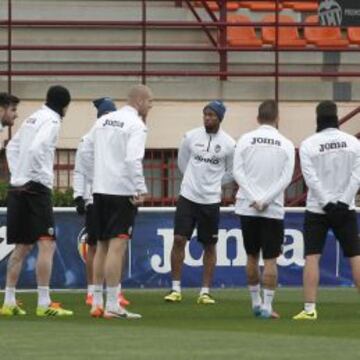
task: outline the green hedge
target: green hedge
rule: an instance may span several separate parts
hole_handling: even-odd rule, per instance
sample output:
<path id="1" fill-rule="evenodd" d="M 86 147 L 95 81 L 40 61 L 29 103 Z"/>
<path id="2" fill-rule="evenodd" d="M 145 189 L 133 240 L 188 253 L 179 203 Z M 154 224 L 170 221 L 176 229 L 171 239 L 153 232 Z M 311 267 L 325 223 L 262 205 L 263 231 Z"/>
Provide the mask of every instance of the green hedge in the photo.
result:
<path id="1" fill-rule="evenodd" d="M 66 191 L 54 190 L 53 193 L 53 203 L 55 207 L 72 207 L 74 206 L 73 195 L 73 189 L 67 189 Z M 8 184 L 3 182 L 0 182 L 0 206 L 7 206 L 6 199 L 7 198 Z"/>

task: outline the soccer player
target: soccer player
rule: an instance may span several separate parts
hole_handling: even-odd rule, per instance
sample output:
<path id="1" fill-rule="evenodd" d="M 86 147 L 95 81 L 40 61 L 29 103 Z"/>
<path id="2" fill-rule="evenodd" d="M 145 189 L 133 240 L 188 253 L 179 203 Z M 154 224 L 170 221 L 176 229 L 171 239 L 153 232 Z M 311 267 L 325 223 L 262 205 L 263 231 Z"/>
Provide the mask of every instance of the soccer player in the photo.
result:
<path id="1" fill-rule="evenodd" d="M 26 315 L 25 311 L 16 304 L 15 289 L 24 259 L 36 243 L 38 247 L 38 251 L 36 267 L 36 274 L 38 290 L 37 316 L 64 316 L 73 315 L 72 311 L 66 310 L 51 301 L 49 289 L 49 285 L 55 248 L 55 238 L 51 191 L 53 186 L 54 172 L 53 172 L 55 149 L 58 138 L 62 119 L 65 115 L 71 100 L 69 91 L 62 86 L 53 86 L 48 89 L 45 105 L 26 119 L 8 145 L 6 149 L 6 154 L 11 177 L 8 195 L 7 226 L 7 244 L 15 244 L 15 248 L 8 261 L 4 304 L 1 310 L 1 315 Z"/>
<path id="2" fill-rule="evenodd" d="M 171 253 L 171 263 L 172 289 L 163 299 L 168 302 L 178 302 L 182 301 L 181 286 L 181 275 L 185 254 L 185 245 L 191 238 L 194 228 L 197 227 L 197 239 L 203 247 L 203 274 L 202 287 L 196 303 L 201 304 L 215 304 L 215 300 L 210 294 L 210 288 L 216 263 L 216 245 L 218 238 L 218 232 L 221 195 L 221 185 L 232 181 L 232 169 L 235 141 L 225 132 L 220 128 L 226 109 L 222 101 L 216 100 L 206 105 L 203 110 L 203 126 L 192 130 L 186 133 L 180 145 L 178 156 L 178 166 L 183 175 L 182 182 L 175 215 L 174 236 L 174 241 Z"/>
<path id="3" fill-rule="evenodd" d="M 2 131 L 4 127 L 13 125 L 15 120 L 18 116 L 17 111 L 17 107 L 20 101 L 16 96 L 6 93 L 0 93 L 0 131 Z"/>
<path id="4" fill-rule="evenodd" d="M 142 203 L 147 192 L 142 163 L 145 151 L 145 144 L 147 133 L 147 129 L 144 122 L 148 113 L 152 106 L 152 91 L 144 85 L 137 85 L 129 90 L 127 105 L 116 111 L 99 118 L 84 141 L 85 149 L 83 154 L 84 158 L 85 170 L 91 179 L 93 173 L 94 216 L 96 220 L 97 238 L 97 247 L 94 262 L 94 294 L 92 307 L 90 313 L 94 317 L 140 319 L 141 315 L 129 312 L 118 304 L 118 285 L 120 281 L 124 255 L 129 240 L 132 234 L 132 229 L 137 211 L 137 205 Z M 103 296 L 102 291 L 104 278 L 107 286 L 106 307 L 103 306 Z"/>
<path id="5" fill-rule="evenodd" d="M 95 220 L 93 214 L 92 182 L 81 172 L 81 159 L 82 161 L 81 152 L 82 152 L 84 139 L 82 139 L 78 147 L 76 154 L 73 182 L 74 192 L 74 199 L 76 206 L 76 210 L 79 215 L 85 215 L 86 242 L 87 246 L 86 256 L 85 260 L 86 264 L 87 288 L 86 304 L 91 306 L 92 304 L 94 288 L 93 271 L 93 263 L 96 250 L 97 238 L 96 240 Z M 107 97 L 103 97 L 92 101 L 97 111 L 97 118 L 117 110 L 116 106 L 111 98 Z M 125 298 L 121 292 L 121 282 L 119 285 L 119 300 L 121 305 L 125 306 L 129 305 L 129 301 Z"/>
<path id="6" fill-rule="evenodd" d="M 329 229 L 331 229 L 341 246 L 345 257 L 349 258 L 355 285 L 360 291 L 360 242 L 355 207 L 355 197 L 360 185 L 360 144 L 358 139 L 351 135 L 339 130 L 337 107 L 333 101 L 321 101 L 316 108 L 317 124 L 317 132 L 302 142 L 300 149 L 301 166 L 304 178 L 309 190 L 307 196 L 304 228 L 305 265 L 303 275 L 304 295 L 305 301 L 303 311 L 294 316 L 294 320 L 317 320 L 316 304 L 319 279 L 319 263 Z"/>
<path id="7" fill-rule="evenodd" d="M 235 152 L 233 173 L 239 188 L 236 198 L 235 214 L 240 215 L 241 226 L 247 259 L 246 269 L 248 285 L 251 297 L 253 315 L 268 319 L 280 317 L 273 310 L 272 305 L 277 285 L 277 259 L 280 254 L 284 238 L 284 191 L 291 181 L 294 169 L 295 154 L 294 145 L 278 131 L 279 116 L 278 107 L 275 101 L 267 100 L 259 105 L 257 120 L 260 126 L 255 130 L 244 134 L 238 141 Z M 261 275 L 259 267 L 260 251 L 264 261 L 264 267 Z M 263 299 L 261 295 L 261 286 L 263 290 Z"/>

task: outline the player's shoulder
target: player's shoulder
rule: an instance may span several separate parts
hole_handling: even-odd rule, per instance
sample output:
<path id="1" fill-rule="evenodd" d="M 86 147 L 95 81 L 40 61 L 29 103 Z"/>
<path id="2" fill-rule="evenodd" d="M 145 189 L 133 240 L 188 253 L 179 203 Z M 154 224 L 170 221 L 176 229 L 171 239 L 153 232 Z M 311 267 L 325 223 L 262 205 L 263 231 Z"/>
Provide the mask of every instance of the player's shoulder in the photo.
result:
<path id="1" fill-rule="evenodd" d="M 230 135 L 225 131 L 221 129 L 220 130 L 220 135 L 222 139 L 222 141 L 226 144 L 231 147 L 234 147 L 236 143 L 236 142 L 232 136 Z"/>

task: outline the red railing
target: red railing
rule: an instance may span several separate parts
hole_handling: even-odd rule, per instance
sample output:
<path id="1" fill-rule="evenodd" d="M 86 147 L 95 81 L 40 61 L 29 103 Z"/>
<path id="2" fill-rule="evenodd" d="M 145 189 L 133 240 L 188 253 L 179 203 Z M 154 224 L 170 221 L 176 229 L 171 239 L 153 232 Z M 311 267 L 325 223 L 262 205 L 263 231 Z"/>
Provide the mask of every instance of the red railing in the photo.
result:
<path id="1" fill-rule="evenodd" d="M 191 0 L 178 0 L 172 1 L 176 7 L 187 6 L 194 17 L 194 21 L 162 21 L 147 20 L 147 0 L 136 0 L 141 8 L 141 21 L 76 21 L 42 20 L 14 20 L 12 12 L 12 0 L 7 1 L 7 20 L 0 21 L 0 28 L 7 29 L 7 43 L 0 46 L 0 51 L 7 51 L 7 70 L 0 72 L 0 76 L 6 76 L 8 91 L 12 91 L 13 78 L 20 76 L 62 76 L 66 77 L 77 76 L 138 76 L 144 84 L 149 77 L 169 76 L 204 77 L 217 77 L 221 80 L 225 80 L 229 77 L 274 77 L 274 97 L 279 102 L 279 84 L 281 78 L 296 77 L 360 77 L 360 72 L 350 71 L 312 72 L 280 71 L 279 52 L 305 52 L 324 51 L 317 48 L 296 49 L 279 46 L 279 27 L 284 26 L 294 26 L 293 23 L 279 23 L 279 11 L 275 11 L 275 22 L 257 22 L 242 24 L 227 21 L 226 0 L 218 0 L 220 10 L 218 16 L 211 10 L 205 1 L 201 0 L 211 21 L 204 21 Z M 139 70 L 89 70 L 81 71 L 57 70 L 53 71 L 45 70 L 30 71 L 26 70 L 13 70 L 13 53 L 16 51 L 132 51 L 141 53 L 141 65 Z M 141 29 L 141 43 L 134 45 L 79 45 L 59 44 L 53 45 L 13 44 L 13 30 L 22 27 L 43 28 L 47 27 L 60 28 L 111 28 L 115 29 L 124 28 Z M 177 151 L 173 149 L 164 149 L 160 150 L 148 150 L 146 155 L 145 170 L 152 197 L 149 201 L 149 205 L 173 205 L 179 189 L 180 176 L 177 171 L 176 160 Z M 219 55 L 218 70 L 175 71 L 163 70 L 156 71 L 148 70 L 147 52 L 170 52 L 197 52 L 201 51 L 214 52 Z M 275 45 L 257 49 L 252 48 L 232 46 L 227 45 L 227 26 L 252 26 L 259 27 L 270 26 L 275 27 Z M 168 28 L 186 29 L 190 28 L 202 30 L 209 40 L 209 45 L 152 45 L 147 43 L 147 31 L 153 28 Z M 233 71 L 228 69 L 228 52 L 274 52 L 274 71 Z M 73 150 L 63 150 L 59 149 L 55 169 L 57 174 L 56 187 L 65 188 L 71 186 L 71 173 L 73 169 Z M 289 205 L 295 205 L 302 204 L 304 200 L 304 193 L 286 200 Z M 292 184 L 304 187 L 298 164 Z M 223 199 L 225 203 L 231 203 L 235 188 L 228 188 Z M 360 112 L 359 107 L 341 119 L 341 123 L 348 121 Z M 360 47 L 340 49 L 345 52 L 360 52 Z M 318 26 L 315 24 L 295 23 L 297 27 Z M 279 9 L 280 0 L 276 0 L 276 9 Z M 67 154 L 64 162 L 60 154 Z M 339 49 L 329 49 L 325 51 L 338 51 Z"/>

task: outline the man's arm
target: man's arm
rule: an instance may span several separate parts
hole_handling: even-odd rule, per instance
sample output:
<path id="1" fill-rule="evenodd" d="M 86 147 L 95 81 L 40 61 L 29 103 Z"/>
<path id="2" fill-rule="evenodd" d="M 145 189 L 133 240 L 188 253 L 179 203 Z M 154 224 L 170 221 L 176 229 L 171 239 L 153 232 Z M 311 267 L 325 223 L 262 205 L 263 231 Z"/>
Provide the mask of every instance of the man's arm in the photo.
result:
<path id="1" fill-rule="evenodd" d="M 222 185 L 225 185 L 231 183 L 233 180 L 234 182 L 233 169 L 234 158 L 235 144 L 227 155 L 225 159 L 225 173 L 222 179 Z"/>
<path id="2" fill-rule="evenodd" d="M 339 201 L 348 205 L 350 205 L 353 200 L 355 197 L 360 187 L 360 144 L 357 148 L 355 160 L 349 184 L 340 198 Z"/>
<path id="3" fill-rule="evenodd" d="M 244 161 L 242 152 L 244 151 L 245 147 L 244 140 L 240 139 L 236 146 L 234 155 L 233 164 L 233 175 L 235 180 L 239 186 L 244 192 L 249 201 L 254 202 L 256 197 L 254 193 L 252 192 L 249 181 L 246 176 L 244 168 Z"/>
<path id="4" fill-rule="evenodd" d="M 309 189 L 311 189 L 317 198 L 322 208 L 332 200 L 330 196 L 323 191 L 323 187 L 317 175 L 316 169 L 308 152 L 305 144 L 300 147 L 300 152 L 301 168 L 305 181 Z"/>
<path id="5" fill-rule="evenodd" d="M 6 147 L 6 156 L 9 169 L 10 173 L 14 173 L 18 163 L 20 151 L 20 140 L 21 128 L 20 128 L 13 138 L 10 140 Z"/>
<path id="6" fill-rule="evenodd" d="M 286 150 L 287 158 L 286 156 L 286 161 L 283 167 L 283 170 L 280 177 L 268 190 L 263 198 L 259 201 L 263 206 L 267 206 L 283 192 L 284 192 L 287 187 L 290 183 L 292 179 L 293 174 L 295 165 L 295 150 L 293 146 L 289 146 Z"/>
<path id="7" fill-rule="evenodd" d="M 147 194 L 147 188 L 145 183 L 145 179 L 143 173 L 143 166 L 142 161 L 144 157 L 145 153 L 145 147 L 147 135 L 147 129 L 144 127 L 140 127 L 133 130 L 130 135 L 127 145 L 126 157 L 125 161 L 129 170 L 131 178 L 132 178 L 135 184 L 135 188 L 138 195 L 142 195 Z"/>
<path id="8" fill-rule="evenodd" d="M 191 155 L 191 151 L 190 147 L 189 138 L 187 134 L 185 134 L 181 142 L 178 153 L 178 167 L 182 174 L 184 174 Z"/>

